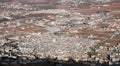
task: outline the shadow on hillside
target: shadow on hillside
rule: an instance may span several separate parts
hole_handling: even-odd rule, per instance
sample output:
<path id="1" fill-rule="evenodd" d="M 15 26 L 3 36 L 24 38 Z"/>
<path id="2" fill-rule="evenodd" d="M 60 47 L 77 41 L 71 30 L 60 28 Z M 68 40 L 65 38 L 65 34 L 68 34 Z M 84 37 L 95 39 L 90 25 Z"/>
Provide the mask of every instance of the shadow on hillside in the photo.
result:
<path id="1" fill-rule="evenodd" d="M 65 62 L 63 61 L 59 61 L 55 59 L 48 59 L 50 58 L 44 59 L 35 59 L 31 60 L 27 61 L 29 60 L 24 60 L 20 58 L 15 59 L 6 57 L 1 57 L 0 60 L 0 66 L 120 66 L 120 61 L 118 62 L 113 63 L 113 65 L 109 65 L 109 62 L 102 63 L 102 64 L 98 62 L 90 61 L 86 61 L 82 62 L 84 61 L 75 62 L 74 60 L 70 59 L 70 60 Z M 30 62 L 32 63 L 29 63 Z"/>

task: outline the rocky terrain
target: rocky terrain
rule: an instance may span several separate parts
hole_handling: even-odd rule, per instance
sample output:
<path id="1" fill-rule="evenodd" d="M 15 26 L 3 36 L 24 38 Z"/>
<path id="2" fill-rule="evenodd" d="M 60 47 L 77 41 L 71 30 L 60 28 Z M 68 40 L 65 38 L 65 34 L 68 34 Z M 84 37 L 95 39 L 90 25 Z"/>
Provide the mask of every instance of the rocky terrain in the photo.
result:
<path id="1" fill-rule="evenodd" d="M 120 4 L 119 0 L 94 0 L 96 1 L 90 0 L 58 0 L 60 1 L 54 0 L 0 0 L 0 63 L 1 65 L 14 66 L 119 66 L 120 64 Z"/>

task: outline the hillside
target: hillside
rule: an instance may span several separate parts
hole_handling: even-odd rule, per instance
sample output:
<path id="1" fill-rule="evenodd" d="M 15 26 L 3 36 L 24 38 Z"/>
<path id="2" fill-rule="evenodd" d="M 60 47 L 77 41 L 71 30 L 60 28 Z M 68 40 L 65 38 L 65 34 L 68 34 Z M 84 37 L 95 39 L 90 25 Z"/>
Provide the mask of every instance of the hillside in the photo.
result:
<path id="1" fill-rule="evenodd" d="M 120 0 L 0 0 L 0 66 L 120 66 Z"/>

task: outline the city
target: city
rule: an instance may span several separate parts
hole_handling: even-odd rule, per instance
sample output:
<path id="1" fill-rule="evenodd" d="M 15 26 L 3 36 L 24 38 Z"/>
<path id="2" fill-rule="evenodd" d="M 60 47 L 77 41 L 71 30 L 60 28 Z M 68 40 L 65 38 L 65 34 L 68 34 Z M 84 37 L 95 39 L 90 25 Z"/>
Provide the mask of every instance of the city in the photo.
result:
<path id="1" fill-rule="evenodd" d="M 118 0 L 95 0 L 93 3 L 93 0 L 0 0 L 0 63 L 1 65 L 10 66 L 119 66 L 120 64 L 120 1 Z"/>

